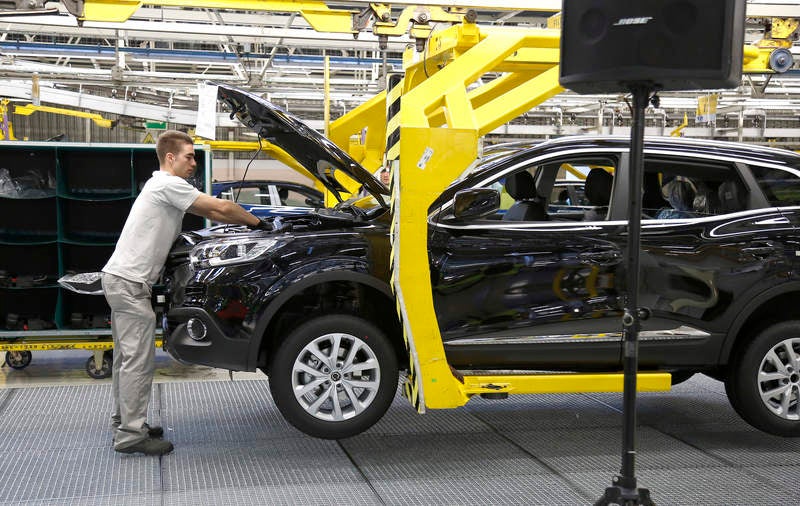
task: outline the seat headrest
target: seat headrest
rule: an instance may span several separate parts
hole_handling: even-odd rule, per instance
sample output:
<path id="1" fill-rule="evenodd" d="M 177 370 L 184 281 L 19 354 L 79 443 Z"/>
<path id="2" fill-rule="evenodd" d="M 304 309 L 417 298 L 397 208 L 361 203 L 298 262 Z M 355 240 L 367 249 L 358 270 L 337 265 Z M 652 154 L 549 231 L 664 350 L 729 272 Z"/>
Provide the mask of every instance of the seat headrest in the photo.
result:
<path id="1" fill-rule="evenodd" d="M 595 168 L 590 170 L 586 178 L 584 187 L 585 195 L 591 205 L 596 206 L 606 206 L 609 204 L 612 188 L 613 176 L 603 169 Z"/>
<path id="2" fill-rule="evenodd" d="M 722 212 L 734 212 L 744 210 L 746 206 L 746 191 L 738 181 L 730 180 L 720 184 L 718 188 L 718 195 Z"/>
<path id="3" fill-rule="evenodd" d="M 694 209 L 695 190 L 693 186 L 689 181 L 678 179 L 673 179 L 662 186 L 662 195 L 669 203 L 672 208 L 679 211 L 690 211 Z"/>
<path id="4" fill-rule="evenodd" d="M 529 200 L 537 198 L 537 194 L 536 190 L 535 181 L 532 175 L 526 171 L 522 171 L 507 177 L 504 185 L 507 192 L 514 200 Z"/>

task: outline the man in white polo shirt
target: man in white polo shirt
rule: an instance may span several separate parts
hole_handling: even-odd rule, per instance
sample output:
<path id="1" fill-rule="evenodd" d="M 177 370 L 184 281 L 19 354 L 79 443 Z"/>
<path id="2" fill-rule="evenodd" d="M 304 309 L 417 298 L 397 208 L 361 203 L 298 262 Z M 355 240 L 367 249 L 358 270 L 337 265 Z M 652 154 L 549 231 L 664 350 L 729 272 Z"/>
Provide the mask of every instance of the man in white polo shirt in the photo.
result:
<path id="1" fill-rule="evenodd" d="M 159 278 L 172 244 L 179 234 L 185 211 L 219 222 L 246 225 L 252 228 L 265 228 L 264 223 L 232 201 L 217 199 L 201 192 L 186 181 L 196 169 L 195 155 L 192 138 L 183 132 L 169 130 L 159 136 L 156 149 L 160 167 L 146 183 L 133 205 L 112 255 L 103 269 L 102 284 L 105 296 L 111 309 L 112 331 L 114 343 L 112 394 L 114 398 L 112 425 L 114 429 L 114 448 L 117 452 L 162 455 L 173 451 L 173 444 L 161 438 L 164 429 L 146 423 L 154 370 L 155 347 L 153 343 L 156 321 L 151 302 L 151 288 Z"/>

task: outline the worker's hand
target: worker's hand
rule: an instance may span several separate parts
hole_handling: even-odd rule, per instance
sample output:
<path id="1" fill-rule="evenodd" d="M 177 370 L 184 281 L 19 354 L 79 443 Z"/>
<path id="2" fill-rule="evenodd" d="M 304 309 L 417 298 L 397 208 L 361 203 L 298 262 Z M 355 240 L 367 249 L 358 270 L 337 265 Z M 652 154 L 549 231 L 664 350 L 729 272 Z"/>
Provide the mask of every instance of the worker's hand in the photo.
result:
<path id="1" fill-rule="evenodd" d="M 252 230 L 258 230 L 269 231 L 273 230 L 272 224 L 260 217 L 258 223 L 253 225 L 247 225 Z"/>

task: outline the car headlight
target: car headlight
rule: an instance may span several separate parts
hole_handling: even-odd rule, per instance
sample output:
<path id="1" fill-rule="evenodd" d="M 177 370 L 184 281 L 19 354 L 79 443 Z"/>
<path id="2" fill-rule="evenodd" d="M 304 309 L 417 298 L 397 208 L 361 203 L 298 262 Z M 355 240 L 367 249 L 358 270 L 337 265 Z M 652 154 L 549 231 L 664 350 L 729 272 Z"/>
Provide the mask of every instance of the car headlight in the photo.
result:
<path id="1" fill-rule="evenodd" d="M 200 269 L 252 262 L 257 260 L 265 254 L 285 244 L 288 239 L 264 238 L 239 238 L 235 239 L 223 239 L 202 243 L 193 248 L 190 254 L 190 262 L 193 268 Z"/>

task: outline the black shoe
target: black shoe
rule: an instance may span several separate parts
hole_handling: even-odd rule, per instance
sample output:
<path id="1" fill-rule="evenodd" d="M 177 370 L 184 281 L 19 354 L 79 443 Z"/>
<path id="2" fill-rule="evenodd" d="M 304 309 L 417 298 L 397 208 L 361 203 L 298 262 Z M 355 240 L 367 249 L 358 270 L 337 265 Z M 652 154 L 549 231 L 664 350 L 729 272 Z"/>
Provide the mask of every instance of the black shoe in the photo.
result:
<path id="1" fill-rule="evenodd" d="M 115 448 L 115 452 L 130 454 L 139 452 L 148 455 L 164 455 L 173 451 L 174 448 L 171 442 L 161 439 L 149 438 L 145 438 L 145 439 L 123 448 Z"/>
<path id="2" fill-rule="evenodd" d="M 148 436 L 152 438 L 159 438 L 163 437 L 164 431 L 161 426 L 151 426 L 145 422 L 145 427 L 148 432 Z M 116 429 L 120 426 L 116 425 L 117 426 L 113 426 L 113 429 Z"/>
<path id="3" fill-rule="evenodd" d="M 164 433 L 163 427 L 159 426 L 150 426 L 147 424 L 145 424 L 146 429 L 147 428 L 148 432 L 148 436 L 152 438 L 159 438 L 163 437 Z"/>

